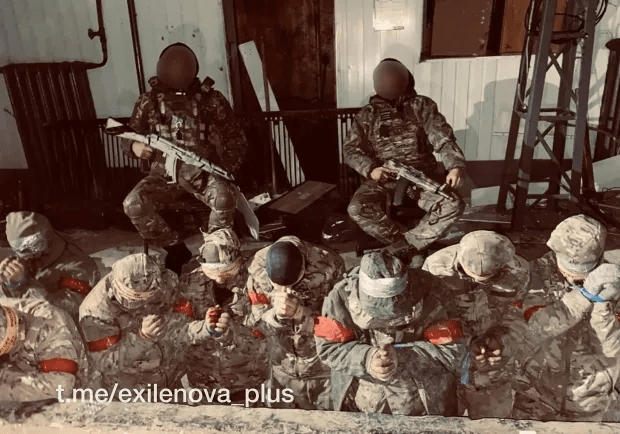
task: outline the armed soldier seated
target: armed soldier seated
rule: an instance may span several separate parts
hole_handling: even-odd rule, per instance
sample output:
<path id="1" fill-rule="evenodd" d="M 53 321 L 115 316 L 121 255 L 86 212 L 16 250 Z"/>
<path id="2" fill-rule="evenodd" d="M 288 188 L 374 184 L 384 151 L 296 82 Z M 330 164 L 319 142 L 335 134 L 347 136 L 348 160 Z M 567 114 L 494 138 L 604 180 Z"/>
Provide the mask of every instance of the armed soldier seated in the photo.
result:
<path id="1" fill-rule="evenodd" d="M 184 44 L 176 43 L 162 50 L 157 66 L 157 76 L 149 79 L 152 90 L 140 96 L 135 106 L 129 125 L 135 132 L 142 134 L 156 134 L 183 148 L 191 151 L 232 174 L 239 169 L 247 147 L 247 141 L 229 103 L 221 93 L 213 88 L 214 82 L 208 76 L 202 83 L 196 78 L 199 68 L 197 58 L 191 49 Z M 123 204 L 125 212 L 136 227 L 142 238 L 159 245 L 167 250 L 166 267 L 180 275 L 182 265 L 191 258 L 191 254 L 176 231 L 161 216 L 160 212 L 189 193 L 211 208 L 207 232 L 233 227 L 236 193 L 232 185 L 222 177 L 208 173 L 193 165 L 182 163 L 175 170 L 174 177 L 177 181 L 166 177 L 165 159 L 162 154 L 146 144 L 124 139 L 123 145 L 124 151 L 128 156 L 146 159 L 152 162 L 150 174 L 138 183 L 126 198 Z"/>
<path id="2" fill-rule="evenodd" d="M 386 215 L 385 205 L 396 189 L 396 171 L 385 163 L 392 161 L 402 168 L 420 172 L 427 179 L 422 183 L 428 187 L 428 178 L 436 177 L 437 162 L 432 152 L 439 153 L 448 172 L 445 181 L 450 188 L 459 189 L 465 180 L 465 161 L 463 153 L 456 143 L 452 128 L 438 110 L 435 101 L 415 93 L 413 76 L 402 63 L 394 59 L 385 59 L 376 68 L 373 75 L 375 89 L 377 93 L 357 115 L 344 144 L 345 162 L 367 179 L 356 192 L 348 208 L 349 215 L 367 233 L 388 246 L 385 251 L 409 262 L 413 255 L 423 252 L 430 244 L 442 237 L 464 211 L 464 202 L 453 192 L 447 194 L 434 188 L 425 188 L 413 184 L 405 192 L 427 213 L 414 228 L 408 228 Z M 399 170 L 399 178 L 403 171 Z"/>

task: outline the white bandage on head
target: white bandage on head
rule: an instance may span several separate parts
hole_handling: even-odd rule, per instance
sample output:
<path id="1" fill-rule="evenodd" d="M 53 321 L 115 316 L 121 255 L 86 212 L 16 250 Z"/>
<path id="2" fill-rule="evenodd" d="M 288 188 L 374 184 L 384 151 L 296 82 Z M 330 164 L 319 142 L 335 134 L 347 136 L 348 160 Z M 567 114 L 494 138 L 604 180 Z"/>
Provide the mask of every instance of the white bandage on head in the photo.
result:
<path id="1" fill-rule="evenodd" d="M 399 277 L 372 279 L 364 272 L 360 270 L 359 275 L 359 290 L 374 298 L 389 298 L 394 297 L 403 293 L 407 286 L 408 282 L 408 277 L 407 273 Z"/>

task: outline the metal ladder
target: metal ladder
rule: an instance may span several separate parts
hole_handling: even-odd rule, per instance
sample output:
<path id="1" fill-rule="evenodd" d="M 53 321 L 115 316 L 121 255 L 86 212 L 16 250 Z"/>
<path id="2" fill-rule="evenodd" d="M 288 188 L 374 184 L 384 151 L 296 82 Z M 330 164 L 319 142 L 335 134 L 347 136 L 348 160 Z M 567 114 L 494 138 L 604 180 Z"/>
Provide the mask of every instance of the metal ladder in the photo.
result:
<path id="1" fill-rule="evenodd" d="M 511 223 L 513 231 L 522 229 L 525 222 L 528 199 L 535 199 L 533 206 L 546 199 L 549 208 L 556 208 L 558 199 L 569 199 L 578 203 L 582 200 L 581 183 L 590 181 L 592 173 L 587 124 L 589 93 L 598 0 L 569 0 L 566 16 L 572 18 L 572 30 L 554 31 L 558 0 L 532 0 L 526 18 L 528 25 L 520 67 L 500 189 L 497 206 L 497 212 L 506 212 L 509 191 L 513 194 L 514 200 Z M 549 181 L 549 187 L 544 194 L 529 194 L 529 185 L 532 179 L 534 153 L 536 145 L 542 145 L 555 165 L 551 174 L 542 180 L 537 174 L 536 181 Z M 555 67 L 560 77 L 557 107 L 541 107 L 546 76 L 551 67 Z M 567 176 L 562 167 L 568 126 L 575 128 L 571 173 Z M 518 170 L 515 174 L 515 154 L 520 125 L 523 119 L 525 124 Z M 580 60 L 578 90 L 573 90 L 575 64 L 579 50 Z M 536 53 L 531 81 L 529 79 L 530 61 L 532 53 Z M 553 144 L 551 148 L 546 138 L 553 130 Z M 584 177 L 584 169 L 589 170 L 590 177 Z M 541 130 L 541 121 L 549 124 Z M 575 104 L 575 111 L 571 110 L 571 102 Z M 552 51 L 552 47 L 560 48 Z"/>

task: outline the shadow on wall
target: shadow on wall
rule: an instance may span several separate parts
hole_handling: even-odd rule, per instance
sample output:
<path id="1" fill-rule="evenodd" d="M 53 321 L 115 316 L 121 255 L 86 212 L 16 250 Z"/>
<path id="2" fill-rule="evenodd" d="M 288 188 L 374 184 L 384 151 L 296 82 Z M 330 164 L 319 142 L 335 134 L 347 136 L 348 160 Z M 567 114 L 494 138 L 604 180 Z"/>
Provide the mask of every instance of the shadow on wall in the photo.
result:
<path id="1" fill-rule="evenodd" d="M 517 83 L 517 79 L 507 79 L 487 83 L 484 88 L 482 101 L 473 102 L 473 111 L 466 121 L 466 129 L 455 130 L 456 141 L 465 153 L 468 169 L 468 177 L 460 192 L 464 198 L 470 197 L 472 189 L 481 188 L 500 185 L 508 140 Z M 537 144 L 532 174 L 534 179 L 545 178 L 548 174 L 552 164 L 541 144 Z M 542 107 L 557 107 L 558 86 L 547 83 L 543 93 Z M 517 148 L 515 152 L 515 162 L 512 168 L 515 178 L 523 139 L 521 134 L 517 140 Z M 546 136 L 549 147 L 553 148 L 553 130 Z M 519 133 L 524 131 L 525 121 L 521 120 Z M 543 130 L 549 124 L 539 123 L 539 130 Z M 568 128 L 567 134 L 572 135 L 572 128 Z M 567 141 L 567 148 L 570 143 L 570 137 Z"/>

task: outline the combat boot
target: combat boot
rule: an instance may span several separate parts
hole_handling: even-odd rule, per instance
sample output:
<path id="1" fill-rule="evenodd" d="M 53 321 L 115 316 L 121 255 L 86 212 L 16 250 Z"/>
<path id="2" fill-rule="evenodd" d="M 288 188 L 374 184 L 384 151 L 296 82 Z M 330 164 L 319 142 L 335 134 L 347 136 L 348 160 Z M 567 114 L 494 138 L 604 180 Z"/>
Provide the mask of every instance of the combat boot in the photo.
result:
<path id="1" fill-rule="evenodd" d="M 421 268 L 426 257 L 425 253 L 421 251 L 403 239 L 384 247 L 381 251 L 390 255 L 397 257 L 411 268 Z"/>
<path id="2" fill-rule="evenodd" d="M 170 270 L 174 272 L 180 276 L 183 265 L 190 261 L 192 257 L 192 253 L 183 242 L 169 246 L 163 248 L 167 253 L 165 260 L 165 268 Z"/>

